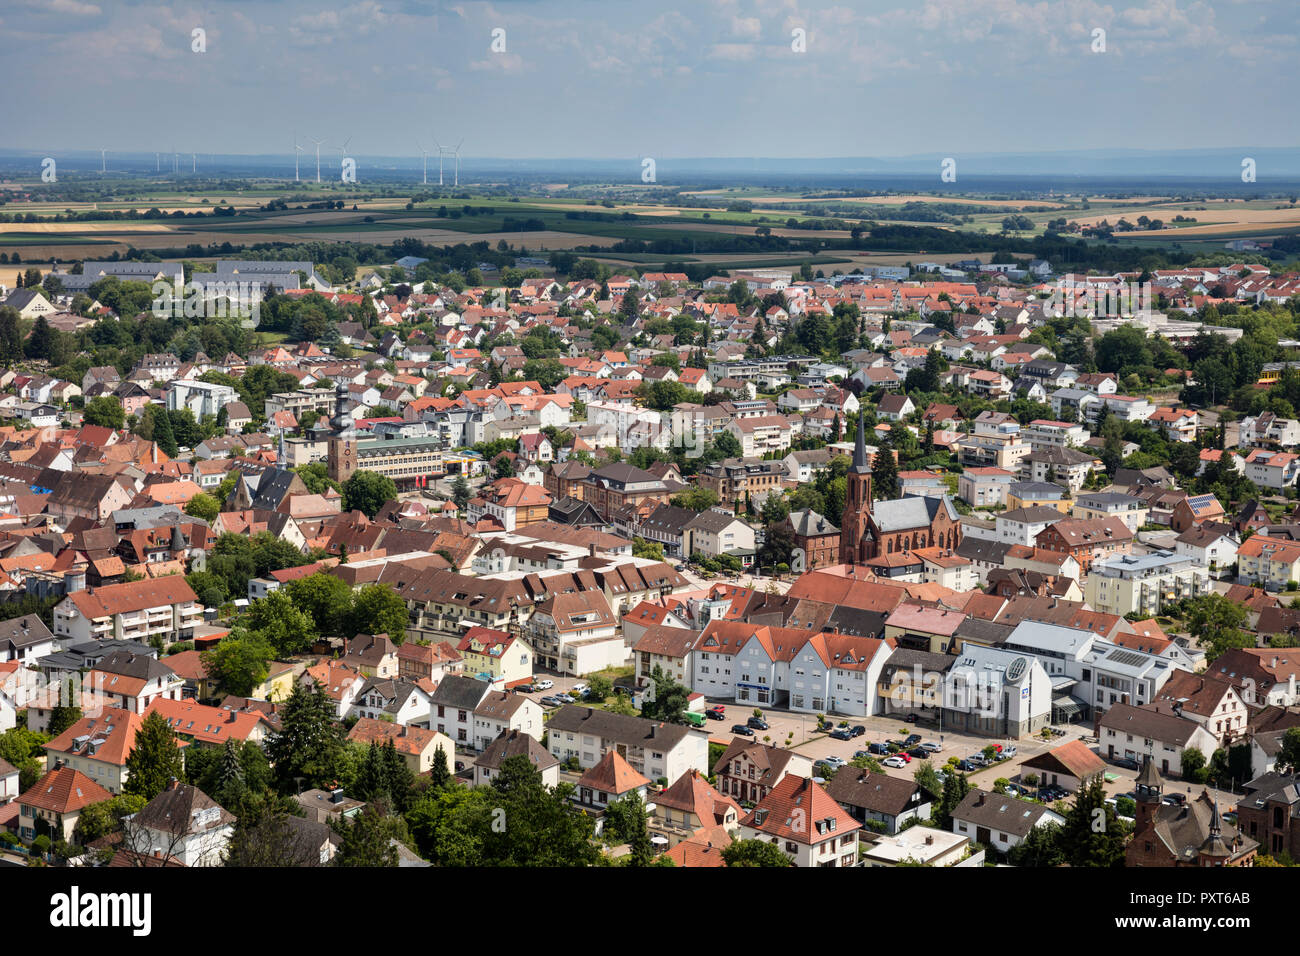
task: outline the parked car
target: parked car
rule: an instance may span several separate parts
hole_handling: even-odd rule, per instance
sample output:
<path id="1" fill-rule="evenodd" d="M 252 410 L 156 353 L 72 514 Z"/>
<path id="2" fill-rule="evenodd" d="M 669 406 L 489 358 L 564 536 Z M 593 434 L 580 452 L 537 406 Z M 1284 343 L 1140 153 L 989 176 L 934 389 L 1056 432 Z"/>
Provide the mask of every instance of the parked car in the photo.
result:
<path id="1" fill-rule="evenodd" d="M 920 747 L 916 747 L 906 752 L 910 757 L 920 759 L 928 759 L 930 756 L 930 752 Z"/>
<path id="2" fill-rule="evenodd" d="M 1004 745 L 999 751 L 999 758 L 1004 759 L 1008 759 L 1017 756 L 1017 749 L 1015 745 Z"/>
<path id="3" fill-rule="evenodd" d="M 918 716 L 914 713 L 909 713 L 904 718 L 905 722 L 912 723 L 918 723 Z"/>
<path id="4" fill-rule="evenodd" d="M 725 713 L 712 709 L 705 711 L 705 717 L 708 719 L 720 721 L 727 719 Z"/>
<path id="5" fill-rule="evenodd" d="M 970 760 L 963 759 L 958 762 L 957 769 L 963 772 L 972 772 L 981 768 L 979 767 L 969 761 Z"/>
<path id="6" fill-rule="evenodd" d="M 713 705 L 706 709 L 706 713 L 715 713 L 721 715 L 725 715 L 726 709 L 724 705 L 718 704 L 720 705 Z"/>
<path id="7" fill-rule="evenodd" d="M 933 754 L 941 752 L 943 748 L 942 745 L 934 742 L 924 742 L 919 745 L 919 747 Z"/>
<path id="8" fill-rule="evenodd" d="M 534 686 L 539 690 L 550 690 L 555 684 L 549 679 L 542 679 L 542 680 L 534 682 Z"/>
<path id="9" fill-rule="evenodd" d="M 893 755 L 901 759 L 906 763 L 911 763 L 912 758 L 908 752 L 904 750 L 899 751 Z"/>
<path id="10" fill-rule="evenodd" d="M 755 716 L 751 716 L 746 723 L 748 727 L 757 730 L 769 730 L 769 724 L 761 717 Z"/>
<path id="11" fill-rule="evenodd" d="M 831 756 L 819 760 L 818 764 L 827 766 L 836 770 L 846 765 L 847 762 L 842 758 L 835 756 Z"/>
<path id="12" fill-rule="evenodd" d="M 831 732 L 829 736 L 834 739 L 843 740 L 848 740 L 852 739 L 851 731 L 847 728 L 838 728 Z"/>
<path id="13" fill-rule="evenodd" d="M 739 735 L 749 737 L 755 736 L 753 729 L 743 724 L 735 724 L 731 729 L 731 733 Z"/>
<path id="14" fill-rule="evenodd" d="M 584 682 L 580 682 L 571 687 L 571 693 L 576 693 L 585 697 L 589 691 L 589 685 Z"/>
<path id="15" fill-rule="evenodd" d="M 1006 786 L 1006 791 L 1008 794 L 1020 796 L 1027 796 L 1031 795 L 1029 790 L 1024 787 L 1014 783 L 1008 783 Z"/>
<path id="16" fill-rule="evenodd" d="M 981 753 L 969 756 L 966 761 L 980 768 L 989 767 L 991 762 Z"/>
<path id="17" fill-rule="evenodd" d="M 923 738 L 918 734 L 913 733 L 909 735 L 903 742 L 903 746 L 906 748 L 910 748 L 919 744 Z"/>
<path id="18" fill-rule="evenodd" d="M 890 751 L 888 745 L 883 743 L 872 743 L 867 747 L 867 752 L 872 755 L 882 755 L 886 756 L 890 754 Z"/>
<path id="19" fill-rule="evenodd" d="M 906 761 L 897 756 L 892 756 L 886 758 L 881 762 L 883 766 L 889 767 L 897 769 L 902 769 L 906 767 Z"/>
<path id="20" fill-rule="evenodd" d="M 524 684 L 516 685 L 514 689 L 515 693 L 533 693 L 536 689 L 532 684 L 526 683 Z"/>
<path id="21" fill-rule="evenodd" d="M 866 729 L 864 725 L 855 725 L 850 728 L 850 733 L 853 738 L 865 735 Z"/>
<path id="22" fill-rule="evenodd" d="M 875 755 L 868 750 L 857 750 L 854 754 L 854 759 L 857 759 L 867 757 L 872 757 Z"/>

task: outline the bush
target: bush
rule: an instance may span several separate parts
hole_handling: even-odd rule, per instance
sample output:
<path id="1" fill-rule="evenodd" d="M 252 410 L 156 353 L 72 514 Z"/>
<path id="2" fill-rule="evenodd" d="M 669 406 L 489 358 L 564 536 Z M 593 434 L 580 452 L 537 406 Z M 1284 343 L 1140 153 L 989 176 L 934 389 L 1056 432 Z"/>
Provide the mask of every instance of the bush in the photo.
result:
<path id="1" fill-rule="evenodd" d="M 45 834 L 38 835 L 31 843 L 30 848 L 33 853 L 45 854 L 49 851 L 51 844 L 49 836 Z"/>

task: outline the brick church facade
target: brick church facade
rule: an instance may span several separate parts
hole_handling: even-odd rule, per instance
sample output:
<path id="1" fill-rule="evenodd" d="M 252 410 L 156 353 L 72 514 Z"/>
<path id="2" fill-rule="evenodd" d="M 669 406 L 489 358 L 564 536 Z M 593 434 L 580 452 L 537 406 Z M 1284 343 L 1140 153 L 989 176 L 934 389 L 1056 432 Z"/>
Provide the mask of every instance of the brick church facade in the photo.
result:
<path id="1" fill-rule="evenodd" d="M 840 540 L 840 560 L 842 564 L 861 564 L 879 556 L 926 548 L 955 549 L 961 541 L 960 516 L 948 496 L 938 497 L 910 495 L 897 499 L 872 503 L 872 474 L 866 451 L 864 423 L 860 417 L 852 466 L 846 475 L 847 485 Z"/>

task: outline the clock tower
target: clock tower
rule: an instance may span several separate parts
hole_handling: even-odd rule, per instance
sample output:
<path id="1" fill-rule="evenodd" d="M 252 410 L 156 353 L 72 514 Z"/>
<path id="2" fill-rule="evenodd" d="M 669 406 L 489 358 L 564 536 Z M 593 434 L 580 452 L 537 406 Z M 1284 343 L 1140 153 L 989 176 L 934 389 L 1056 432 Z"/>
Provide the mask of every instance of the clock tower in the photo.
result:
<path id="1" fill-rule="evenodd" d="M 327 469 L 330 478 L 340 483 L 346 482 L 357 469 L 357 440 L 353 420 L 346 410 L 346 403 L 348 399 L 348 390 L 345 383 L 341 382 L 336 387 L 336 412 L 331 421 L 333 432 L 328 442 Z"/>

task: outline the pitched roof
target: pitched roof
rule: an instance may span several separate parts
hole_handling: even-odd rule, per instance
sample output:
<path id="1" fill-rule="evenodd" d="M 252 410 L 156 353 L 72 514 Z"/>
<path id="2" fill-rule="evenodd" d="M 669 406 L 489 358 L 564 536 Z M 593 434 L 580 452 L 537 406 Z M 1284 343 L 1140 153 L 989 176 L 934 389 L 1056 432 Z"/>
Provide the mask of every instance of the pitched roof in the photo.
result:
<path id="1" fill-rule="evenodd" d="M 972 789 L 952 813 L 954 819 L 1021 837 L 1025 837 L 1044 815 L 1051 812 L 1047 806 L 1020 799 L 1012 796 L 988 792 L 978 789 Z"/>
<path id="2" fill-rule="evenodd" d="M 113 795 L 108 791 L 79 771 L 63 766 L 47 772 L 30 788 L 19 796 L 19 802 L 24 805 L 59 813 L 68 813 L 78 811 L 92 804 L 111 799 Z"/>
<path id="3" fill-rule="evenodd" d="M 817 783 L 808 778 L 789 774 L 776 784 L 744 819 L 742 825 L 752 828 L 770 837 L 810 845 L 858 830 L 861 826 Z"/>
<path id="4" fill-rule="evenodd" d="M 629 765 L 625 759 L 615 750 L 611 749 L 579 778 L 577 785 L 581 788 L 589 788 L 605 793 L 620 796 L 633 790 L 648 786 L 650 781 Z"/>

